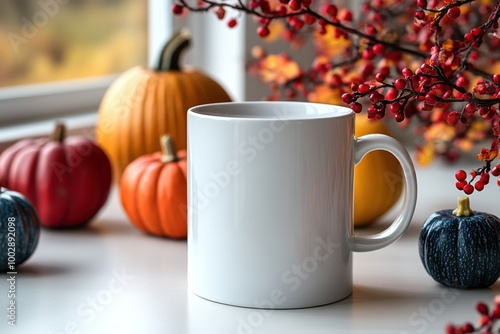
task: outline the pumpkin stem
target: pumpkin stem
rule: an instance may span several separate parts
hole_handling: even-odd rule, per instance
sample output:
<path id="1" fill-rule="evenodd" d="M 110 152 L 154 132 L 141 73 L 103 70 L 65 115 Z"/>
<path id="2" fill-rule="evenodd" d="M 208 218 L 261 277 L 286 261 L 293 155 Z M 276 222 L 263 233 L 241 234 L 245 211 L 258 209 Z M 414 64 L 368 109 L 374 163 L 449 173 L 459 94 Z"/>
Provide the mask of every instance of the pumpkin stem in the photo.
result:
<path id="1" fill-rule="evenodd" d="M 66 135 L 66 128 L 64 124 L 59 122 L 57 122 L 55 127 L 50 137 L 50 140 L 60 142 L 58 143 L 62 143 L 63 142 Z"/>
<path id="2" fill-rule="evenodd" d="M 185 48 L 189 46 L 191 39 L 191 35 L 188 29 L 184 28 L 179 31 L 167 42 L 162 51 L 160 57 L 157 69 L 157 71 L 179 71 L 181 70 L 179 62 L 180 55 Z"/>
<path id="3" fill-rule="evenodd" d="M 172 139 L 169 135 L 163 135 L 160 140 L 161 150 L 162 148 L 162 154 L 161 161 L 164 163 L 174 162 L 179 160 L 177 155 L 176 154 L 174 143 Z"/>
<path id="4" fill-rule="evenodd" d="M 466 196 L 462 196 L 458 198 L 458 207 L 451 213 L 454 215 L 458 217 L 467 216 L 469 216 L 473 214 L 473 212 L 470 207 L 470 204 L 469 197 Z"/>

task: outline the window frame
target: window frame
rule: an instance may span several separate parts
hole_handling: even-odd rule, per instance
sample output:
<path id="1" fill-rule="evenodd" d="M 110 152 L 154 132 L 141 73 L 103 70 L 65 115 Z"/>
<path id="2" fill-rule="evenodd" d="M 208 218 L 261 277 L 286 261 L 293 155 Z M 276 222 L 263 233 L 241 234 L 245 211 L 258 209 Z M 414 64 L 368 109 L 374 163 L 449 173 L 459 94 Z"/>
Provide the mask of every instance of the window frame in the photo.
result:
<path id="1" fill-rule="evenodd" d="M 64 116 L 68 116 L 97 111 L 100 102 L 109 85 L 117 78 L 119 74 L 98 77 L 78 79 L 58 82 L 0 88 L 0 122 L 1 126 L 23 123 L 29 121 L 46 119 Z M 148 65 L 156 64 L 156 59 L 168 36 L 172 35 L 173 25 L 173 19 L 170 7 L 173 0 L 148 0 Z"/>

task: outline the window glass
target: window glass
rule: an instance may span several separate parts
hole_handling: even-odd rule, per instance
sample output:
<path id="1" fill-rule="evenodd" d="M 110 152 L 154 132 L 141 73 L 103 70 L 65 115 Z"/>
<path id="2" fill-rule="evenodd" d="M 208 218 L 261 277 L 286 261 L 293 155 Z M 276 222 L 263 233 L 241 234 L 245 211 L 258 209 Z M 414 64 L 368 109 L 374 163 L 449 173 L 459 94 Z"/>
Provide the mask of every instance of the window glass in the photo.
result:
<path id="1" fill-rule="evenodd" d="M 148 1 L 126 0 L 0 0 L 0 87 L 14 86 L 92 77 L 122 72 L 136 64 L 147 64 L 148 30 Z"/>

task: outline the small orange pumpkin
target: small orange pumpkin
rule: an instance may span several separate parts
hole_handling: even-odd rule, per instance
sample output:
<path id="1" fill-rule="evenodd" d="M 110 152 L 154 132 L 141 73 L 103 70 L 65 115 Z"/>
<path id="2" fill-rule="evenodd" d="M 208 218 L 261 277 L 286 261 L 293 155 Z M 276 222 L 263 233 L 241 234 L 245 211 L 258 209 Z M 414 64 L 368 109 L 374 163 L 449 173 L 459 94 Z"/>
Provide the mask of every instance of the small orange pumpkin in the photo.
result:
<path id="1" fill-rule="evenodd" d="M 219 84 L 202 72 L 195 70 L 182 70 L 179 64 L 179 56 L 191 41 L 189 31 L 181 30 L 168 41 L 162 52 L 159 64 L 156 69 L 151 69 L 141 66 L 135 67 L 122 74 L 110 87 L 101 102 L 96 130 L 96 138 L 98 143 L 106 152 L 112 163 L 116 180 L 118 180 L 126 166 L 137 157 L 159 151 L 158 137 L 169 132 L 179 149 L 187 149 L 187 110 L 196 105 L 219 102 L 227 102 L 231 100 L 229 96 Z"/>
<path id="2" fill-rule="evenodd" d="M 120 185 L 120 196 L 122 204 L 129 218 L 136 227 L 143 231 L 154 235 L 175 238 L 185 238 L 187 234 L 187 171 L 186 150 L 181 150 L 175 153 L 173 141 L 170 136 L 165 135 L 160 139 L 162 151 L 147 155 L 141 156 L 128 165 L 121 178 Z"/>

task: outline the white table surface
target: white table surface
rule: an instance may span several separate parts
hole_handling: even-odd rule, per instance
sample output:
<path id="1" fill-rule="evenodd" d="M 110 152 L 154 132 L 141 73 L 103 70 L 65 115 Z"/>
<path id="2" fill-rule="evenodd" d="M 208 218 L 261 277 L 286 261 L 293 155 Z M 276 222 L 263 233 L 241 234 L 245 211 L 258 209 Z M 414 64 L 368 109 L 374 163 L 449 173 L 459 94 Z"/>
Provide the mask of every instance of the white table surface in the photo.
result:
<path id="1" fill-rule="evenodd" d="M 152 333 L 248 334 L 261 333 L 285 334 L 302 333 L 442 333 L 447 322 L 462 323 L 466 321 L 476 322 L 478 317 L 474 307 L 476 301 L 483 300 L 489 303 L 500 290 L 500 281 L 488 289 L 460 290 L 450 289 L 436 283 L 426 273 L 419 258 L 417 243 L 420 227 L 428 215 L 436 210 L 455 207 L 456 198 L 460 193 L 453 188 L 453 175 L 458 166 L 436 163 L 428 169 L 418 168 L 419 193 L 416 213 L 409 229 L 400 240 L 386 248 L 375 252 L 354 254 L 354 287 L 352 296 L 337 303 L 309 309 L 264 311 L 229 306 L 207 301 L 189 292 L 187 286 L 186 259 L 186 241 L 177 241 L 148 236 L 135 229 L 128 221 L 121 208 L 115 190 L 104 208 L 88 228 L 64 231 L 42 230 L 39 246 L 31 259 L 19 268 L 17 277 L 17 327 L 7 326 L 7 283 L 5 278 L 0 281 L 0 304 L 3 310 L 0 319 L 0 333 L 52 334 L 69 333 Z M 473 195 L 471 199 L 473 209 L 500 215 L 499 188 L 493 183 L 482 193 Z M 388 225 L 387 219 L 359 233 L 371 233 Z"/>

